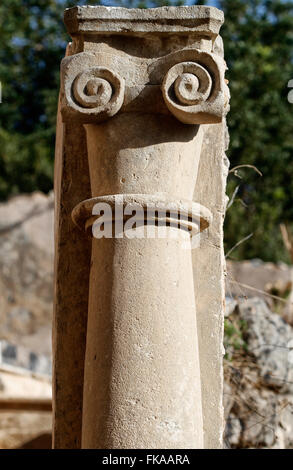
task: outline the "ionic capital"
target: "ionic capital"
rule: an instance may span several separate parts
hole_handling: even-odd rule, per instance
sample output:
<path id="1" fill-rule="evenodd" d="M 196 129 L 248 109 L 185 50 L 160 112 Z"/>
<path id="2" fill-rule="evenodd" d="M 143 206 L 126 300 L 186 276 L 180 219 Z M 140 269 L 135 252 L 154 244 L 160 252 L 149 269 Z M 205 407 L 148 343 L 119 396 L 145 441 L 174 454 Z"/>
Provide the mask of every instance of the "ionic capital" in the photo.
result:
<path id="1" fill-rule="evenodd" d="M 182 8 L 182 14 L 178 18 L 178 9 L 170 7 L 162 8 L 159 15 L 153 10 L 140 10 L 133 23 L 133 11 L 126 12 L 122 9 L 109 9 L 105 7 L 76 7 L 65 12 L 65 22 L 74 40 L 71 49 L 71 55 L 62 61 L 61 71 L 62 83 L 62 113 L 64 121 L 73 119 L 85 123 L 99 123 L 119 113 L 133 112 L 172 115 L 180 121 L 187 124 L 208 124 L 221 122 L 228 110 L 229 93 L 224 78 L 226 66 L 218 46 L 218 36 L 219 28 L 223 20 L 221 12 L 213 8 L 197 7 Z"/>
<path id="2" fill-rule="evenodd" d="M 223 13 L 212 7 L 166 7 L 154 9 L 131 9 L 100 7 L 76 7 L 65 11 L 65 24 L 73 40 L 61 65 L 61 93 L 56 156 L 56 245 L 55 358 L 55 447 L 159 449 L 219 447 L 222 421 L 221 323 L 223 279 L 222 229 L 225 185 L 224 146 L 225 115 L 228 110 L 229 93 L 224 77 L 226 67 L 219 30 L 223 21 Z M 192 260 L 192 248 L 196 253 L 196 276 Z M 128 234 L 135 227 L 134 236 Z"/>

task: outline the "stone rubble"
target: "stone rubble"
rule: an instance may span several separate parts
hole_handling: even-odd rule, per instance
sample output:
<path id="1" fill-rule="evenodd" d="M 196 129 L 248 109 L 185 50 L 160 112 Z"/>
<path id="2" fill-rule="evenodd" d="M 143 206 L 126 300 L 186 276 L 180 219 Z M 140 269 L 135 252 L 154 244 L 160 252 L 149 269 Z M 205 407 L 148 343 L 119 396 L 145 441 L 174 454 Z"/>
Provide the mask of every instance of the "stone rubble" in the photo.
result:
<path id="1" fill-rule="evenodd" d="M 274 448 L 278 449 L 293 448 L 293 328 L 279 315 L 271 311 L 263 299 L 255 297 L 239 302 L 228 318 L 242 323 L 243 338 L 245 345 L 244 350 L 234 354 L 232 360 L 225 360 L 225 378 L 224 401 L 226 418 L 225 441 L 226 447 L 251 448 Z"/>

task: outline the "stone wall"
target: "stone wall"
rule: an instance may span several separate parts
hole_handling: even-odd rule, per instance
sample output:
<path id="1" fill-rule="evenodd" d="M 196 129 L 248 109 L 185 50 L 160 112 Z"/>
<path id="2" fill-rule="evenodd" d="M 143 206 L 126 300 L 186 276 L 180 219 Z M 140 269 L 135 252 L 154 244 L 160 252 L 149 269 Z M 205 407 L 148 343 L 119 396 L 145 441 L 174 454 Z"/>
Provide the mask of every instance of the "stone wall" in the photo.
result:
<path id="1" fill-rule="evenodd" d="M 25 347 L 16 345 L 5 340 L 0 340 L 0 366 L 8 366 L 29 371 L 33 373 L 39 374 L 46 375 L 50 378 L 52 371 L 52 363 L 51 356 L 46 355 L 31 351 Z"/>
<path id="2" fill-rule="evenodd" d="M 5 339 L 15 345 L 22 346 L 38 354 L 51 355 L 51 332 L 52 310 L 53 280 L 53 194 L 46 196 L 40 193 L 14 197 L 6 203 L 0 203 L 0 294 L 1 298 L 0 309 L 1 339 Z"/>
<path id="3" fill-rule="evenodd" d="M 51 337 L 53 274 L 53 194 L 46 196 L 40 192 L 29 195 L 23 195 L 12 198 L 8 202 L 0 204 L 0 297 L 0 400 L 51 399 Z M 0 409 L 0 449 L 8 449 L 34 445 L 43 448 L 49 448 L 52 423 L 51 411 L 17 411 Z M 35 439 L 35 443 L 28 442 Z"/>

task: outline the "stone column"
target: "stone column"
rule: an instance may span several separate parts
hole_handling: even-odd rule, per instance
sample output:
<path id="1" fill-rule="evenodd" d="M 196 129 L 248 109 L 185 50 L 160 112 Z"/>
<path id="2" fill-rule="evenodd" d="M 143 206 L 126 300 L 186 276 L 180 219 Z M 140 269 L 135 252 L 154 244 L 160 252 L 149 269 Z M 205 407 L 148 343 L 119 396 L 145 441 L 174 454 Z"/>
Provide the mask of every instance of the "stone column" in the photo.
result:
<path id="1" fill-rule="evenodd" d="M 190 239 L 209 226 L 212 217 L 209 209 L 193 200 L 206 125 L 220 123 L 227 110 L 228 95 L 224 79 L 225 62 L 217 52 L 218 32 L 223 20 L 221 11 L 211 7 L 168 7 L 146 10 L 100 7 L 77 7 L 65 11 L 65 22 L 73 40 L 69 55 L 61 63 L 61 114 L 65 126 L 83 127 L 89 174 L 83 198 L 72 206 L 72 220 L 82 233 L 95 234 L 95 224 L 103 219 L 104 226 L 112 229 L 113 238 L 93 238 L 85 243 L 86 257 L 81 257 L 89 288 L 81 290 L 83 310 L 87 304 L 83 300 L 88 294 L 85 339 L 81 347 L 84 351 L 84 373 L 80 429 L 73 431 L 82 448 L 204 448 L 204 427 L 201 374 L 197 324 L 195 296 Z M 67 417 L 58 415 L 58 377 L 61 369 L 59 340 L 55 336 L 55 447 L 70 447 L 68 435 L 63 445 L 58 428 Z M 141 210 L 142 238 L 130 238 L 119 230 L 115 235 L 115 222 L 129 223 L 136 208 Z M 152 239 L 143 224 L 151 220 L 154 227 L 161 225 Z M 57 292 L 55 314 L 56 330 L 62 321 Z M 84 147 L 72 150 L 77 160 L 84 152 Z M 77 181 L 69 180 L 70 187 L 77 183 L 78 193 L 82 192 Z M 97 212 L 97 204 L 103 204 L 104 213 Z M 175 215 L 179 210 L 182 217 L 179 225 Z M 73 271 L 78 261 L 75 257 L 70 265 Z M 56 276 L 61 284 L 57 258 Z M 72 138 L 72 147 L 68 142 L 67 153 L 76 144 Z M 79 288 L 74 274 L 75 289 Z M 78 251 L 83 246 L 77 241 Z M 88 199 L 89 185 L 92 193 Z M 83 371 L 82 358 L 79 367 Z"/>

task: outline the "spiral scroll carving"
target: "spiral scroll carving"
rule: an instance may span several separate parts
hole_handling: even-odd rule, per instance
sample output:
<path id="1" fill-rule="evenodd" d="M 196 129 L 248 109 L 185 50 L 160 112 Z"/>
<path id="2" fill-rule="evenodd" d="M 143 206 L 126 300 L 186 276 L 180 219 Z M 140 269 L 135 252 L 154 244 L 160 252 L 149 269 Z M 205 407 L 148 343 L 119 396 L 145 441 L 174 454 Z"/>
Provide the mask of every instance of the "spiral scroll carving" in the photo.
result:
<path id="1" fill-rule="evenodd" d="M 75 108 L 84 114 L 99 116 L 103 119 L 110 117 L 118 112 L 122 105 L 124 97 L 124 80 L 107 68 L 101 67 L 94 67 L 79 73 L 75 78 L 72 84 L 71 91 L 71 95 Z"/>
<path id="2" fill-rule="evenodd" d="M 189 61 L 176 64 L 170 68 L 165 76 L 162 87 L 163 97 L 168 108 L 175 117 L 184 123 L 193 124 L 202 123 L 202 116 L 205 112 L 208 116 L 209 101 L 211 96 L 213 85 L 213 79 L 207 68 L 196 62 Z M 200 113 L 201 117 L 199 118 Z"/>

